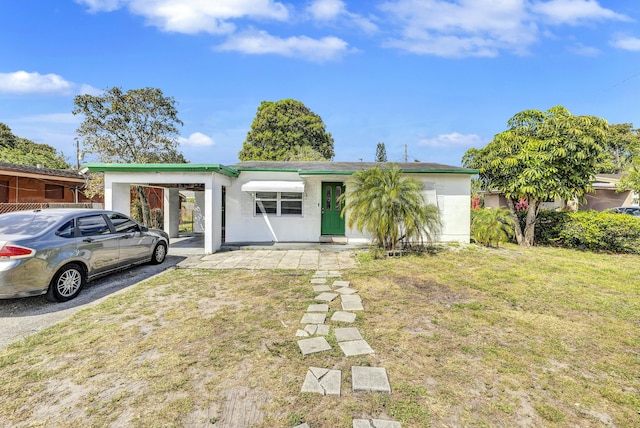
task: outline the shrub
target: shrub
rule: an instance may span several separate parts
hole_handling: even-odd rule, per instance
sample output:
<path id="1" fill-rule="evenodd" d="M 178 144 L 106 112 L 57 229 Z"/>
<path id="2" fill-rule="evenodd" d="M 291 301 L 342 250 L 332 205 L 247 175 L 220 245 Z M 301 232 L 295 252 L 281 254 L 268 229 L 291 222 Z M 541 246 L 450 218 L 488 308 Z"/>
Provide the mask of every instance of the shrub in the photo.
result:
<path id="1" fill-rule="evenodd" d="M 496 209 L 489 209 L 475 210 L 472 212 L 471 231 L 471 235 L 477 243 L 487 246 L 497 246 L 501 243 L 509 242 L 514 237 L 514 223 L 509 210 L 498 208 Z"/>
<path id="2" fill-rule="evenodd" d="M 585 211 L 568 214 L 568 219 L 563 225 L 558 235 L 559 241 L 564 247 L 586 249 L 593 251 L 603 251 L 621 253 L 640 253 L 640 219 L 629 215 L 622 214 L 602 213 L 594 211 Z"/>
<path id="3" fill-rule="evenodd" d="M 558 245 L 560 240 L 560 233 L 564 227 L 565 223 L 570 220 L 570 212 L 566 211 L 553 211 L 545 210 L 539 212 L 535 228 L 535 233 L 534 242 L 539 245 Z"/>

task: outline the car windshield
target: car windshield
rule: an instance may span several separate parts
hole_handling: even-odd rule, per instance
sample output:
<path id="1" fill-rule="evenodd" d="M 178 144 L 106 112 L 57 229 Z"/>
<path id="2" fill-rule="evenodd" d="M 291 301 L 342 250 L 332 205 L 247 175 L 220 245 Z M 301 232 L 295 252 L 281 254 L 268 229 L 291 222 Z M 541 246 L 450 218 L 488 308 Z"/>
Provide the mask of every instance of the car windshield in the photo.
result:
<path id="1" fill-rule="evenodd" d="M 28 213 L 12 214 L 14 213 L 0 216 L 0 235 L 35 235 L 40 233 L 49 228 L 60 220 L 60 215 L 49 215 L 41 213 Z"/>

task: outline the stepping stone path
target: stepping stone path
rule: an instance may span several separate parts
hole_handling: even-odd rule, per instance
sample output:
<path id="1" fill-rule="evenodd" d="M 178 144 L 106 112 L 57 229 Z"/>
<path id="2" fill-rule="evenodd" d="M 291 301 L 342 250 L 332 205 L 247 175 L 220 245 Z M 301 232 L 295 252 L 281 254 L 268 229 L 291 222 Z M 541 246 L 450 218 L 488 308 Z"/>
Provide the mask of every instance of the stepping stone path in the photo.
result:
<path id="1" fill-rule="evenodd" d="M 364 311 L 361 297 L 357 294 L 358 290 L 351 287 L 349 281 L 341 280 L 341 273 L 337 271 L 326 271 L 318 270 L 310 281 L 313 290 L 318 293 L 314 300 L 327 303 L 310 303 L 300 322 L 307 325 L 302 329 L 297 329 L 296 337 L 314 337 L 298 340 L 298 345 L 303 355 L 327 351 L 332 349 L 325 337 L 331 332 L 331 326 L 325 323 L 330 308 L 329 304 L 339 296 L 342 310 L 335 310 L 330 318 L 330 322 L 345 323 L 354 323 L 357 317 L 355 311 Z M 317 393 L 323 395 L 341 396 L 342 371 L 328 368 L 310 367 L 306 375 L 300 392 Z M 391 389 L 386 370 L 381 367 L 371 367 L 351 366 L 352 392 L 369 392 L 390 393 Z M 333 326 L 333 332 L 337 342 L 346 357 L 376 353 L 362 336 L 358 328 Z M 372 419 L 353 419 L 353 428 L 401 428 L 400 423 L 392 420 Z M 293 428 L 312 428 L 307 422 Z"/>

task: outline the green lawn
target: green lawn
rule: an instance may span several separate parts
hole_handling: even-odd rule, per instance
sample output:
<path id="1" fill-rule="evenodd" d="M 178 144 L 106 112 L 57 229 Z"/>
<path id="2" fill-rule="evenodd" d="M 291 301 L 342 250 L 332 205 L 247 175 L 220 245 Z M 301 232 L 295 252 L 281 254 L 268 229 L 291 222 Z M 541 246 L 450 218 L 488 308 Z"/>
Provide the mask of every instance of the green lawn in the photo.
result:
<path id="1" fill-rule="evenodd" d="M 303 358 L 298 349 L 295 334 L 300 319 L 315 295 L 309 283 L 311 271 L 229 271 L 173 270 L 129 290 L 0 352 L 0 426 L 218 426 L 231 423 L 237 426 L 288 427 L 307 421 L 311 427 L 351 427 L 352 418 L 391 418 L 402 422 L 403 427 L 499 426 L 640 427 L 640 256 L 594 254 L 551 248 L 522 249 L 514 246 L 493 250 L 472 246 L 448 249 L 433 255 L 374 261 L 361 257 L 361 268 L 343 273 L 363 298 L 365 309 L 355 323 L 376 354 L 345 358 L 331 334 L 328 338 L 333 350 Z M 342 394 L 340 398 L 299 393 L 309 366 L 342 369 Z M 356 365 L 386 367 L 391 384 L 392 394 L 351 393 L 350 367 Z M 338 309 L 339 300 L 331 302 L 331 311 Z"/>

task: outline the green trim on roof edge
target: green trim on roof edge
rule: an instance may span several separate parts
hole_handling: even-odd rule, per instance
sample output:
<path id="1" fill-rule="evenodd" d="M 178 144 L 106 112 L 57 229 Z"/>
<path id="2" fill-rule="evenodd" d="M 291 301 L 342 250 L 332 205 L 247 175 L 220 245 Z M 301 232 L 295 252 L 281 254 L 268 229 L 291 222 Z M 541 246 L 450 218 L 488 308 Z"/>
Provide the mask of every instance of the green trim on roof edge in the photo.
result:
<path id="1" fill-rule="evenodd" d="M 298 168 L 276 168 L 244 167 L 240 166 L 230 167 L 218 164 L 130 164 L 89 163 L 83 166 L 91 171 L 102 172 L 216 172 L 231 177 L 238 177 L 242 171 L 253 172 L 293 172 L 297 173 L 301 176 L 326 175 L 353 175 L 357 170 L 306 170 Z M 435 173 L 448 174 L 463 174 L 476 175 L 480 171 L 473 169 L 418 169 L 414 170 L 400 170 L 409 174 L 431 174 Z"/>
<path id="2" fill-rule="evenodd" d="M 90 163 L 82 166 L 92 171 L 101 172 L 214 172 L 233 177 L 238 177 L 239 171 L 235 169 L 219 164 L 131 164 Z"/>

